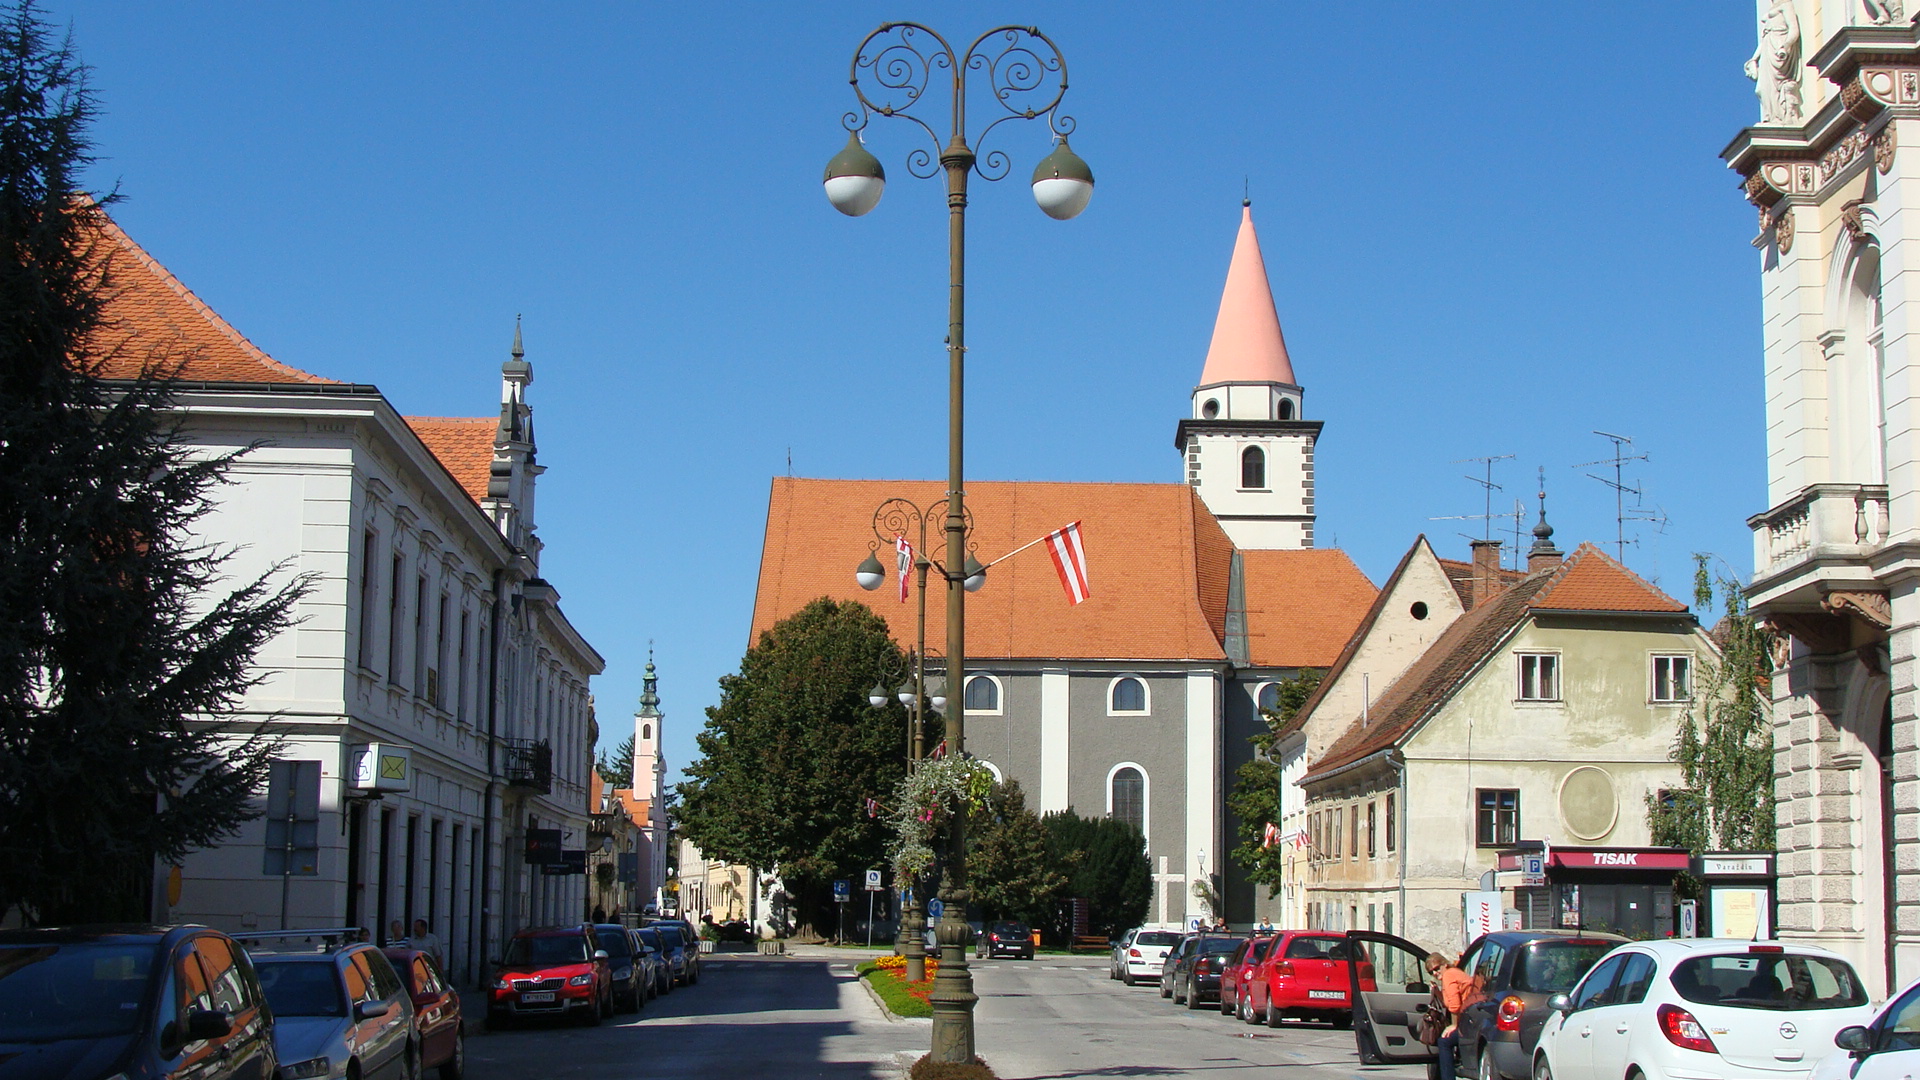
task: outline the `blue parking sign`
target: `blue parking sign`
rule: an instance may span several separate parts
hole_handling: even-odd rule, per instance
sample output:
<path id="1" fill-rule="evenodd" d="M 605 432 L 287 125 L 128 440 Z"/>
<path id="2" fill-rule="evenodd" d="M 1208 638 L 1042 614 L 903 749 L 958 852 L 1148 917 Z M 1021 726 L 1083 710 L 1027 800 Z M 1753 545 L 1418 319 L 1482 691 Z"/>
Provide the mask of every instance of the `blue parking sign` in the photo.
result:
<path id="1" fill-rule="evenodd" d="M 834 899 L 838 903 L 845 903 L 850 901 L 851 895 L 851 882 L 846 879 L 836 879 L 833 884 Z"/>

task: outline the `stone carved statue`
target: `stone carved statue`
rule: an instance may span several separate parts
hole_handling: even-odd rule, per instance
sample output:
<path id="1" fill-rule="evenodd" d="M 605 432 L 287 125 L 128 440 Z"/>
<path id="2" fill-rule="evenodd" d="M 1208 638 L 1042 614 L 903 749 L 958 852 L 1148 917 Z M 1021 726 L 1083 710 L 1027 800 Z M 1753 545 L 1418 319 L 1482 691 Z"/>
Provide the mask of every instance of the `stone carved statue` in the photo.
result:
<path id="1" fill-rule="evenodd" d="M 1900 23 L 1904 18 L 1902 0 L 1861 0 L 1869 23 L 1876 25 L 1888 25 Z"/>
<path id="2" fill-rule="evenodd" d="M 1802 41 L 1801 28 L 1792 0 L 1774 0 L 1759 24 L 1759 43 L 1754 55 L 1745 65 L 1746 75 L 1756 81 L 1764 124 L 1797 124 L 1804 120 L 1800 80 L 1802 72 Z"/>

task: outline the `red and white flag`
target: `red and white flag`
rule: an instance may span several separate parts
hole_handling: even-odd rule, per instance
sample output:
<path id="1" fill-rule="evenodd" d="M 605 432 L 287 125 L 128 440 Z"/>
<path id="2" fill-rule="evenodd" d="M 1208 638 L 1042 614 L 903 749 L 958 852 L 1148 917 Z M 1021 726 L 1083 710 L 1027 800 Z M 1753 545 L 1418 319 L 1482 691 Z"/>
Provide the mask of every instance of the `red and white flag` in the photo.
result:
<path id="1" fill-rule="evenodd" d="M 909 596 L 909 581 L 914 562 L 914 550 L 903 534 L 896 534 L 898 592 L 900 602 L 905 603 Z"/>
<path id="2" fill-rule="evenodd" d="M 1082 544 L 1080 522 L 1076 521 L 1048 535 L 1045 541 L 1070 604 L 1076 605 L 1088 598 L 1090 594 L 1085 556 Z"/>
<path id="3" fill-rule="evenodd" d="M 1267 823 L 1263 831 L 1262 848 L 1270 848 L 1278 844 L 1282 841 L 1281 831 L 1275 823 Z"/>

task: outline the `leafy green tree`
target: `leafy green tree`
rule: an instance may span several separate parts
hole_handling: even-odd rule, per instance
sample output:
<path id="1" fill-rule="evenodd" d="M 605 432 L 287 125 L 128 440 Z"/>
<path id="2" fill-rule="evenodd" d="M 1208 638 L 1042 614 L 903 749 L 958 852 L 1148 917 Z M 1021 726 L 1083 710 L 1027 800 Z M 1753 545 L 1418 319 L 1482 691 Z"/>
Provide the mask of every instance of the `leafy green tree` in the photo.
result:
<path id="1" fill-rule="evenodd" d="M 1144 837 L 1132 824 L 1112 818 L 1083 818 L 1071 809 L 1048 814 L 1042 820 L 1048 831 L 1048 852 L 1068 880 L 1059 893 L 1059 899 L 1086 898 L 1092 932 L 1115 936 L 1143 922 L 1151 902 L 1151 872 L 1146 853 Z"/>
<path id="2" fill-rule="evenodd" d="M 877 709 L 867 702 L 868 690 L 884 672 L 901 670 L 903 660 L 882 619 L 863 604 L 820 598 L 764 633 L 743 658 L 739 672 L 721 678 L 721 703 L 707 710 L 707 721 L 697 740 L 700 757 L 688 765 L 676 817 L 678 830 L 711 858 L 777 871 L 797 900 L 804 925 L 831 925 L 830 881 L 886 864 L 884 819 L 868 816 L 867 800 L 888 798 L 904 772 L 905 711 L 895 702 Z"/>
<path id="3" fill-rule="evenodd" d="M 1227 806 L 1236 823 L 1237 844 L 1228 854 L 1249 882 L 1267 885 L 1270 897 L 1278 895 L 1283 881 L 1282 848 L 1262 846 L 1265 826 L 1281 822 L 1279 762 L 1272 756 L 1274 748 L 1322 680 L 1324 673 L 1317 669 L 1305 669 L 1295 677 L 1277 682 L 1277 698 L 1274 708 L 1264 712 L 1268 730 L 1252 738 L 1256 755 L 1237 769 L 1235 784 L 1228 796 Z"/>
<path id="4" fill-rule="evenodd" d="M 611 787 L 626 788 L 632 786 L 635 742 L 634 737 L 630 735 L 610 754 L 601 754 L 596 761 L 596 768 L 603 781 Z"/>
<path id="5" fill-rule="evenodd" d="M 193 535 L 236 455 L 195 451 L 178 437 L 167 391 L 181 357 L 140 353 L 141 379 L 114 382 L 100 377 L 115 356 L 101 318 L 121 268 L 102 236 L 102 205 L 79 187 L 95 105 L 70 44 L 57 42 L 31 2 L 22 1 L 0 16 L 0 537 L 0 849 L 0 918 L 17 911 L 27 922 L 140 921 L 147 919 L 152 867 L 221 841 L 258 813 L 253 802 L 277 748 L 273 739 L 229 727 L 231 709 L 265 673 L 251 663 L 258 650 L 286 626 L 305 581 L 274 583 L 277 572 L 235 587 L 225 569 L 228 554 Z"/>
<path id="6" fill-rule="evenodd" d="M 968 826 L 967 875 L 975 900 L 988 916 L 1013 918 L 1032 924 L 1044 924 L 1051 917 L 1059 890 L 1067 883 L 1048 849 L 1048 829 L 1026 805 L 1024 792 L 1016 780 L 996 787 L 985 803 L 974 811 Z"/>
<path id="7" fill-rule="evenodd" d="M 1648 796 L 1649 823 L 1654 844 L 1686 848 L 1696 854 L 1706 850 L 1774 850 L 1776 827 L 1773 781 L 1773 736 L 1770 705 L 1773 635 L 1760 627 L 1749 612 L 1739 582 L 1712 578 L 1708 555 L 1696 553 L 1695 602 L 1700 610 L 1712 610 L 1717 585 L 1724 615 L 1712 632 L 1720 647 L 1721 657 L 1697 659 L 1691 701 L 1669 757 L 1681 766 L 1681 786 Z"/>

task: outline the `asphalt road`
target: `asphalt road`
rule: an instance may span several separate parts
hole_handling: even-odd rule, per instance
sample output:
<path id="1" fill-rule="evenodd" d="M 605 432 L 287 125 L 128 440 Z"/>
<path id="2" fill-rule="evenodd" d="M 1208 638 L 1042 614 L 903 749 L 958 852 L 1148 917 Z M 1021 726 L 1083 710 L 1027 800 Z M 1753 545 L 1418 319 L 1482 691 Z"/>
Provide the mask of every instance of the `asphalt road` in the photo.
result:
<path id="1" fill-rule="evenodd" d="M 738 1080 L 743 1075 L 891 1080 L 929 1045 L 929 1021 L 890 1021 L 852 976 L 852 967 L 862 956 L 825 951 L 797 957 L 715 956 L 704 958 L 702 981 L 597 1027 L 531 1026 L 469 1039 L 467 1072 L 471 1080 L 526 1080 L 577 1076 L 608 1080 L 667 1078 Z M 1360 1067 L 1351 1033 L 1304 1023 L 1277 1030 L 1244 1025 L 1210 1008 L 1191 1012 L 1161 999 L 1153 986 L 1126 987 L 1107 978 L 1105 957 L 1041 957 L 1034 961 L 973 961 L 979 1004 L 976 1017 L 980 1053 L 1004 1080 L 1061 1080 L 1068 1077 L 1191 1077 L 1209 1080 L 1354 1080 L 1425 1080 L 1422 1067 Z"/>

